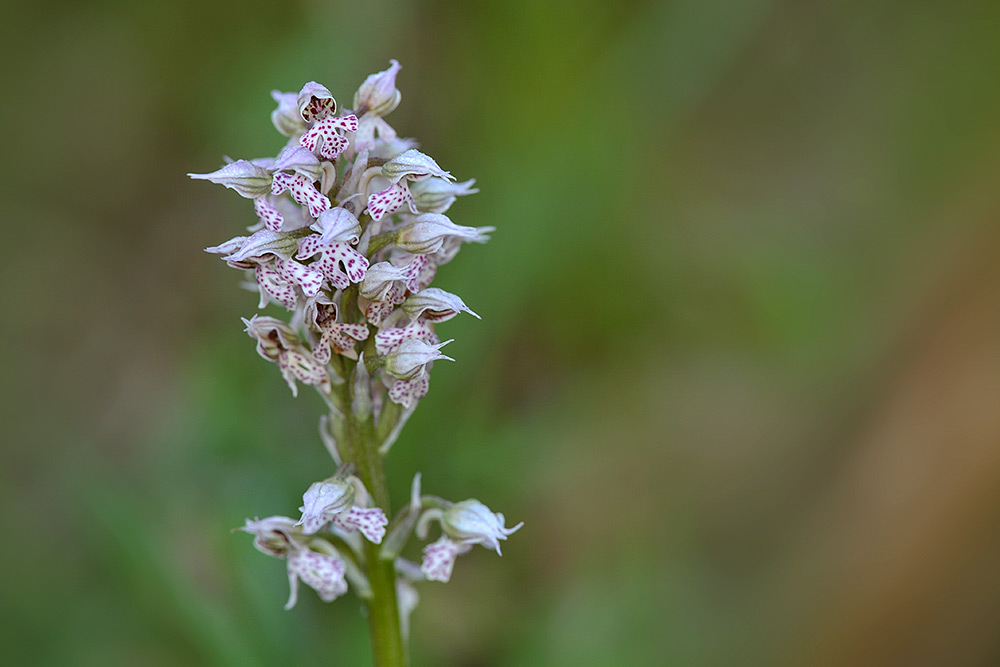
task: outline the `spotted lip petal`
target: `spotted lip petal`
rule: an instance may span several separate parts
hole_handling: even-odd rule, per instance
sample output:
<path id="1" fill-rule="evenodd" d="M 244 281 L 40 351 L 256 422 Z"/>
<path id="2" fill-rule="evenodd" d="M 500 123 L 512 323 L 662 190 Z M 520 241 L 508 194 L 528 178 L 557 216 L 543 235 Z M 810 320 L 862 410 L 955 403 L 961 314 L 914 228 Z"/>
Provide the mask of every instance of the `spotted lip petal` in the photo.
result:
<path id="1" fill-rule="evenodd" d="M 347 531 L 360 531 L 371 543 L 380 544 L 385 535 L 388 519 L 382 510 L 378 508 L 365 508 L 353 507 L 346 511 L 335 515 L 332 519 L 333 523 Z"/>
<path id="2" fill-rule="evenodd" d="M 339 132 L 344 131 L 355 132 L 358 127 L 358 120 L 355 115 L 336 118 L 327 117 L 316 122 L 311 129 L 304 133 L 300 139 L 300 145 L 305 149 L 313 153 L 317 152 L 328 160 L 336 160 L 349 146 L 349 140 Z"/>
<path id="3" fill-rule="evenodd" d="M 421 570 L 428 581 L 449 582 L 456 557 L 468 551 L 469 547 L 451 540 L 443 535 L 439 540 L 426 546 L 423 551 L 424 555 L 421 565 Z"/>
<path id="4" fill-rule="evenodd" d="M 316 218 L 324 211 L 330 208 L 330 202 L 328 198 L 317 190 L 308 178 L 299 174 L 292 175 L 281 172 L 274 175 L 271 190 L 272 194 L 278 195 L 288 191 L 294 200 L 299 204 L 308 207 L 311 217 Z"/>
<path id="5" fill-rule="evenodd" d="M 346 567 L 341 560 L 331 555 L 318 553 L 309 549 L 298 549 L 288 554 L 287 564 L 290 588 L 290 596 L 285 606 L 286 610 L 293 608 L 297 601 L 298 580 L 302 581 L 315 590 L 323 602 L 330 602 L 347 592 L 348 587 L 345 578 Z"/>
<path id="6" fill-rule="evenodd" d="M 401 181 L 392 184 L 387 188 L 369 196 L 367 203 L 368 214 L 376 221 L 380 220 L 387 214 L 395 212 L 405 205 L 414 213 L 418 212 L 406 181 Z"/>
<path id="7" fill-rule="evenodd" d="M 300 242 L 297 258 L 306 259 L 319 255 L 319 259 L 313 261 L 309 267 L 320 272 L 338 289 L 347 289 L 351 284 L 360 282 L 364 279 L 369 268 L 368 260 L 363 255 L 346 243 L 339 242 L 324 244 L 320 236 L 311 234 Z"/>
<path id="8" fill-rule="evenodd" d="M 317 361 L 324 363 L 328 363 L 332 357 L 331 350 L 341 354 L 352 352 L 354 347 L 354 341 L 361 341 L 366 340 L 369 334 L 368 326 L 361 324 L 339 323 L 334 321 L 321 325 L 322 333 L 320 338 L 313 350 L 313 354 Z"/>

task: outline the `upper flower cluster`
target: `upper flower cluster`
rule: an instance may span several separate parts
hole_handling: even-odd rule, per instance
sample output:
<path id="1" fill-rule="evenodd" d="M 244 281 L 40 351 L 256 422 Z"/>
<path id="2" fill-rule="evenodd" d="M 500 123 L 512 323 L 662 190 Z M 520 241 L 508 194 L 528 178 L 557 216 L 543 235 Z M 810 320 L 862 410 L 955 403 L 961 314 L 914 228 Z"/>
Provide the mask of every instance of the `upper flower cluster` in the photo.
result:
<path id="1" fill-rule="evenodd" d="M 389 68 L 367 78 L 353 97 L 354 110 L 342 110 L 328 88 L 309 81 L 298 93 L 271 93 L 278 105 L 271 116 L 275 128 L 289 139 L 276 157 L 232 161 L 213 173 L 188 175 L 221 184 L 252 200 L 256 220 L 245 234 L 206 250 L 220 255 L 230 266 L 247 271 L 260 297 L 259 308 L 275 302 L 293 314 L 288 324 L 269 316 L 246 319 L 248 335 L 257 340 L 261 356 L 279 365 L 294 394 L 296 381 L 311 385 L 329 395 L 332 355 L 358 358 L 357 342 L 366 342 L 365 362 L 382 380 L 371 389 L 376 406 L 384 395 L 408 409 L 428 392 L 428 371 L 433 360 L 446 359 L 433 325 L 469 309 L 458 296 L 430 286 L 438 267 L 452 259 L 463 243 L 484 243 L 493 228 L 458 226 L 445 214 L 459 196 L 475 193 L 472 180 L 459 183 L 409 139 L 401 139 L 385 119 L 402 99 L 395 80 L 401 66 L 394 60 Z"/>

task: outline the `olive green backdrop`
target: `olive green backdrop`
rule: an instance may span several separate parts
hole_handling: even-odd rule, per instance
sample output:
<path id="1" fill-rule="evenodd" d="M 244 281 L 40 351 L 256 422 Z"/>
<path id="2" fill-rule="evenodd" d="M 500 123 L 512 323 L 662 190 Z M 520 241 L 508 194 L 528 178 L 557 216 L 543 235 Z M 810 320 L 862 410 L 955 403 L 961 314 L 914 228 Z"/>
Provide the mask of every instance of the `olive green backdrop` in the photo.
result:
<path id="1" fill-rule="evenodd" d="M 273 366 L 258 358 L 238 319 L 254 312 L 255 297 L 237 289 L 238 276 L 201 249 L 234 236 L 251 220 L 247 201 L 183 175 L 215 169 L 223 156 L 273 155 L 284 141 L 269 125 L 270 89 L 297 90 L 307 79 L 322 81 L 346 104 L 363 77 L 398 58 L 403 103 L 389 120 L 460 179 L 476 177 L 481 191 L 449 211 L 456 223 L 498 227 L 491 244 L 467 248 L 439 274 L 438 286 L 460 294 L 484 319 L 459 318 L 440 327 L 458 363 L 436 365 L 430 394 L 392 452 L 389 477 L 397 505 L 419 469 L 427 491 L 454 499 L 475 496 L 526 526 L 506 544 L 502 560 L 480 548 L 459 561 L 450 584 L 425 584 L 413 623 L 414 665 L 991 665 L 1000 661 L 1000 9 L 996 2 L 587 1 L 464 3 L 184 2 L 9 3 L 0 12 L 4 92 L 0 122 L 3 260 L 0 494 L 0 641 L 5 663 L 19 665 L 369 665 L 366 625 L 352 596 L 326 606 L 306 590 L 296 610 L 282 611 L 287 585 L 283 565 L 252 550 L 248 536 L 229 532 L 247 516 L 294 512 L 304 488 L 331 468 L 315 429 L 322 402 L 307 392 L 294 401 Z"/>

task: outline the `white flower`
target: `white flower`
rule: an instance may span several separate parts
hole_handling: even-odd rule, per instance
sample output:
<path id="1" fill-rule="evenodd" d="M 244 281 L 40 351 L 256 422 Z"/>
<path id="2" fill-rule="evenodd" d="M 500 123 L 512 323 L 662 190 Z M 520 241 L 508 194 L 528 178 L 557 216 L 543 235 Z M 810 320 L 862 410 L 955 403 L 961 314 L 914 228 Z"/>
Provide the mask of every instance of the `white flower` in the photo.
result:
<path id="1" fill-rule="evenodd" d="M 501 556 L 500 542 L 523 526 L 522 522 L 511 528 L 506 528 L 503 514 L 493 512 L 478 500 L 470 499 L 452 505 L 445 510 L 441 519 L 442 528 L 447 535 L 458 541 L 468 544 L 478 544 L 494 550 Z"/>
<path id="2" fill-rule="evenodd" d="M 457 503 L 450 504 L 446 509 L 435 508 L 427 510 L 421 518 L 417 528 L 418 537 L 425 538 L 429 522 L 436 520 L 441 523 L 443 533 L 439 540 L 425 547 L 421 569 L 428 580 L 447 582 L 450 578 L 456 556 L 467 553 L 475 543 L 491 549 L 501 555 L 500 542 L 519 529 L 523 522 L 506 529 L 503 515 L 492 511 L 476 499 L 470 499 Z"/>
<path id="3" fill-rule="evenodd" d="M 484 243 L 490 239 L 486 234 L 495 230 L 491 227 L 472 227 L 456 225 L 445 214 L 427 213 L 417 217 L 414 222 L 398 232 L 395 242 L 400 249 L 413 254 L 435 254 L 442 250 L 447 243 L 449 247 L 465 242 Z"/>
<path id="4" fill-rule="evenodd" d="M 312 484 L 303 496 L 302 516 L 295 526 L 301 525 L 303 533 L 309 535 L 316 533 L 329 523 L 346 532 L 360 531 L 370 542 L 379 544 L 384 536 L 388 519 L 380 508 L 362 508 L 354 505 L 356 490 L 355 484 L 361 483 L 354 478 L 335 477 Z"/>
<path id="5" fill-rule="evenodd" d="M 355 94 L 353 102 L 356 113 L 364 114 L 369 112 L 377 116 L 383 117 L 392 112 L 398 105 L 401 99 L 401 93 L 396 87 L 396 77 L 401 68 L 397 60 L 390 60 L 390 67 L 386 70 L 368 76 Z"/>
<path id="6" fill-rule="evenodd" d="M 426 288 L 421 291 L 408 297 L 402 304 L 402 309 L 411 319 L 415 320 L 421 317 L 430 322 L 442 322 L 453 318 L 460 312 L 466 312 L 480 320 L 479 315 L 467 307 L 460 297 L 438 288 Z"/>
<path id="7" fill-rule="evenodd" d="M 455 360 L 439 352 L 440 348 L 454 341 L 450 340 L 433 345 L 429 344 L 418 338 L 407 338 L 391 353 L 385 357 L 385 369 L 388 374 L 398 380 L 411 380 L 422 376 L 426 371 L 426 366 L 436 360 Z"/>
<path id="8" fill-rule="evenodd" d="M 432 177 L 412 184 L 409 189 L 416 207 L 420 212 L 433 213 L 445 213 L 459 196 L 463 196 L 478 193 L 478 190 L 472 187 L 476 183 L 474 179 L 460 183 L 453 183 L 441 178 Z"/>
<path id="9" fill-rule="evenodd" d="M 302 533 L 288 517 L 275 516 L 260 520 L 247 520 L 241 530 L 254 536 L 254 546 L 261 552 L 274 557 L 286 559 L 290 593 L 285 609 L 291 609 L 297 601 L 299 579 L 314 589 L 323 601 L 328 602 L 345 593 L 348 587 L 345 578 L 346 567 L 335 547 L 326 540 L 308 537 Z"/>
<path id="10" fill-rule="evenodd" d="M 406 204 L 413 213 L 418 213 L 416 205 L 407 183 L 433 177 L 455 181 L 451 174 L 443 170 L 431 157 L 414 149 L 409 149 L 391 159 L 382 166 L 382 174 L 390 183 L 389 187 L 373 194 L 368 199 L 368 211 L 374 220 L 379 220 L 386 214 L 397 210 Z"/>
<path id="11" fill-rule="evenodd" d="M 308 127 L 298 109 L 298 93 L 283 93 L 277 90 L 271 90 L 271 96 L 279 105 L 271 114 L 271 120 L 276 129 L 282 134 L 289 137 L 302 133 Z"/>
<path id="12" fill-rule="evenodd" d="M 312 386 L 328 385 L 329 381 L 325 367 L 317 362 L 309 351 L 304 348 L 295 332 L 285 323 L 275 318 L 255 315 L 250 319 L 243 319 L 248 335 L 257 340 L 257 351 L 263 358 L 278 364 L 281 374 L 292 391 L 293 396 L 297 396 L 296 380 Z"/>

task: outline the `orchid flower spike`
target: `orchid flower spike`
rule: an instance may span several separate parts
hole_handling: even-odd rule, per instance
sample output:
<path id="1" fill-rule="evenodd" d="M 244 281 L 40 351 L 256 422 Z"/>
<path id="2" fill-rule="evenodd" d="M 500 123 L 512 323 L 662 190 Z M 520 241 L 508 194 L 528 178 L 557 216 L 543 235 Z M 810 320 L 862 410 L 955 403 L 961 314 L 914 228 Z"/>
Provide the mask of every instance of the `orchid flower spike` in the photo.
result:
<path id="1" fill-rule="evenodd" d="M 308 82 L 297 92 L 272 91 L 271 122 L 284 139 L 277 156 L 229 161 L 216 171 L 188 176 L 222 185 L 254 203 L 243 233 L 206 250 L 245 275 L 244 286 L 259 293 L 258 309 L 277 304 L 290 314 L 284 320 L 262 312 L 242 320 L 261 357 L 276 365 L 294 396 L 302 384 L 315 388 L 329 409 L 320 426 L 321 441 L 338 466 L 334 475 L 310 484 L 303 494 L 298 519 L 281 516 L 247 520 L 243 528 L 260 552 L 285 560 L 290 590 L 286 609 L 296 605 L 300 581 L 314 589 L 321 600 L 330 601 L 351 590 L 367 606 L 373 629 L 390 618 L 397 646 L 407 633 L 409 615 L 417 603 L 416 586 L 427 580 L 449 581 L 456 557 L 479 545 L 501 554 L 501 544 L 523 524 L 507 528 L 504 517 L 474 499 L 455 503 L 421 493 L 420 474 L 414 475 L 409 503 L 390 518 L 385 509 L 388 491 L 382 466 L 420 400 L 427 395 L 434 361 L 454 360 L 441 351 L 452 340 L 441 341 L 435 328 L 464 313 L 480 318 L 458 295 L 432 286 L 439 268 L 468 243 L 486 243 L 493 228 L 457 225 L 446 214 L 456 199 L 476 192 L 474 179 L 460 182 L 419 147 L 416 139 L 402 138 L 384 119 L 400 105 L 399 62 L 391 60 L 388 67 L 367 77 L 353 96 L 353 109 L 342 110 L 330 90 L 318 82 Z M 424 546 L 420 565 L 400 557 L 413 535 L 424 541 L 431 523 L 440 523 L 439 539 Z M 375 580 L 376 571 L 392 578 Z"/>

